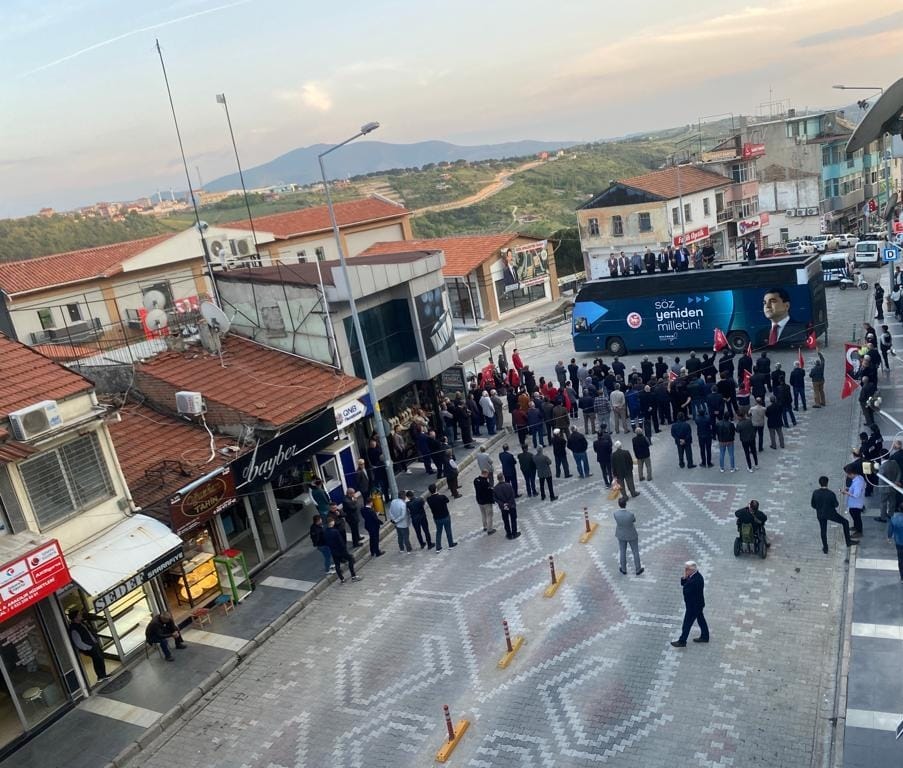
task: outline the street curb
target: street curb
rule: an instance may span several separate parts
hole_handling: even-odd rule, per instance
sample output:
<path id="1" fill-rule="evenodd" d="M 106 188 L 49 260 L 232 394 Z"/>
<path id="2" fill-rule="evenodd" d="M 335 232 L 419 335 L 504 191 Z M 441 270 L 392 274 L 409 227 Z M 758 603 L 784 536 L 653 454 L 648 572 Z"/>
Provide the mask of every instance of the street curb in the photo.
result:
<path id="1" fill-rule="evenodd" d="M 134 741 L 121 750 L 104 768 L 125 768 L 131 760 L 151 746 L 153 742 L 165 734 L 171 727 L 179 725 L 179 720 L 193 709 L 201 710 L 206 703 L 201 701 L 226 681 L 230 674 L 252 656 L 265 643 L 300 613 L 337 579 L 334 573 L 324 574 L 315 586 L 288 607 L 268 625 L 236 652 L 230 656 L 198 685 L 190 690 L 172 707 L 165 712 Z M 509 432 L 506 427 L 481 445 L 488 449 L 507 437 Z M 476 460 L 477 448 L 460 461 L 459 470 L 463 470 Z M 388 520 L 380 531 L 380 541 L 392 535 L 395 526 Z M 356 564 L 363 565 L 373 558 L 368 552 L 355 558 Z M 444 478 L 437 481 L 436 486 L 447 486 Z"/>

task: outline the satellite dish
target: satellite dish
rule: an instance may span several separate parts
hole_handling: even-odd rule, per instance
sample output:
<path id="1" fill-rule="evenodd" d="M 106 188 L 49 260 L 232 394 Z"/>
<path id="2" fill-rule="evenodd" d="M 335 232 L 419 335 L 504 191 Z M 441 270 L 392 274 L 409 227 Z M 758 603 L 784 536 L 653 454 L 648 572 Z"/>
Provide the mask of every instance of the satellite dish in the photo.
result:
<path id="1" fill-rule="evenodd" d="M 900 114 L 903 109 L 903 77 L 894 83 L 876 100 L 858 125 L 848 141 L 846 147 L 846 153 L 852 153 L 879 139 L 886 133 L 899 134 L 901 129 Z"/>
<path id="2" fill-rule="evenodd" d="M 230 329 L 230 321 L 224 312 L 216 305 L 210 302 L 202 302 L 199 309 L 202 317 L 206 320 L 210 327 L 220 334 L 225 334 Z"/>
<path id="3" fill-rule="evenodd" d="M 168 324 L 168 317 L 166 313 L 163 309 L 150 309 L 145 316 L 145 324 L 149 330 L 159 330 L 166 327 Z"/>
<path id="4" fill-rule="evenodd" d="M 152 289 L 145 292 L 143 296 L 143 307 L 150 312 L 153 310 L 162 309 L 167 305 L 166 297 L 160 290 Z"/>

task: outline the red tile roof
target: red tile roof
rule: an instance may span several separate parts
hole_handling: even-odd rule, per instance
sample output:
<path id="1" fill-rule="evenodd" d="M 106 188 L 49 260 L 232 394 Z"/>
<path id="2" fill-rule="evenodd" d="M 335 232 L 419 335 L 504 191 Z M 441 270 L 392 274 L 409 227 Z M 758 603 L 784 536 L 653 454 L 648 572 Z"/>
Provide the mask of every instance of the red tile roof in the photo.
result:
<path id="1" fill-rule="evenodd" d="M 637 189 L 643 190 L 666 199 L 673 199 L 680 196 L 718 187 L 733 184 L 733 180 L 727 177 L 689 165 L 670 167 L 645 174 L 619 180 L 620 184 Z"/>
<path id="2" fill-rule="evenodd" d="M 408 253 L 414 251 L 433 251 L 442 250 L 445 255 L 445 265 L 442 270 L 445 277 L 464 277 L 485 261 L 498 255 L 499 250 L 521 236 L 515 233 L 490 235 L 462 236 L 441 238 L 410 240 L 394 242 L 379 242 L 372 245 L 360 254 L 357 258 L 380 254 Z"/>
<path id="3" fill-rule="evenodd" d="M 0 263 L 0 291 L 12 295 L 114 275 L 121 272 L 122 262 L 174 236 L 175 232 L 136 240 L 23 260 Z"/>
<path id="4" fill-rule="evenodd" d="M 364 382 L 358 379 L 280 351 L 269 348 L 234 335 L 229 335 L 223 339 L 223 368 L 219 357 L 194 346 L 187 352 L 166 352 L 136 366 L 136 388 L 153 399 L 154 379 L 178 390 L 198 391 L 203 395 L 209 411 L 214 406 L 247 416 L 273 428 L 292 423 L 331 404 L 337 397 L 365 386 Z M 161 405 L 174 408 L 174 402 Z"/>
<path id="5" fill-rule="evenodd" d="M 327 206 L 324 205 L 253 218 L 255 230 L 270 232 L 278 239 L 287 239 L 307 234 L 331 230 L 331 223 Z M 409 215 L 410 211 L 401 206 L 377 197 L 370 197 L 362 199 L 337 203 L 334 207 L 337 221 L 340 227 L 349 226 Z M 239 220 L 222 225 L 230 228 L 250 229 L 249 221 Z"/>
<path id="6" fill-rule="evenodd" d="M 31 348 L 54 361 L 66 362 L 95 355 L 102 350 L 98 347 L 66 343 L 59 344 L 43 344 L 33 345 Z"/>
<path id="7" fill-rule="evenodd" d="M 28 347 L 0 334 L 0 416 L 5 417 L 11 412 L 43 400 L 61 400 L 93 389 L 93 384 L 82 376 L 54 362 Z"/>
<path id="8" fill-rule="evenodd" d="M 202 428 L 159 413 L 148 406 L 130 403 L 119 412 L 122 421 L 109 423 L 109 429 L 119 462 L 133 498 L 139 506 L 146 508 L 158 502 L 164 502 L 164 511 L 169 498 L 179 489 L 234 459 L 241 452 L 231 453 L 225 457 L 217 452 L 213 460 L 208 462 L 210 455 L 210 442 L 208 433 Z M 215 437 L 216 449 L 237 445 L 233 437 Z"/>

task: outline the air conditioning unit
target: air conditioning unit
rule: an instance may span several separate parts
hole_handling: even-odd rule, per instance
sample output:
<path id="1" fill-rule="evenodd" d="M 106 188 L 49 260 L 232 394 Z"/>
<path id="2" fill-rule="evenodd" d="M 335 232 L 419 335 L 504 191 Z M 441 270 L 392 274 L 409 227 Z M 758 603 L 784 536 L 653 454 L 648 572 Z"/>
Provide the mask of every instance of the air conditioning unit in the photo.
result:
<path id="1" fill-rule="evenodd" d="M 237 257 L 246 257 L 255 253 L 253 241 L 251 238 L 237 238 L 229 240 L 231 255 Z"/>
<path id="2" fill-rule="evenodd" d="M 181 415 L 193 415 L 195 416 L 204 414 L 204 406 L 201 392 L 185 391 L 179 391 L 175 394 L 177 411 Z"/>
<path id="3" fill-rule="evenodd" d="M 813 216 L 818 215 L 818 211 L 819 211 L 818 207 L 810 207 L 806 209 L 806 215 L 809 216 Z"/>
<path id="4" fill-rule="evenodd" d="M 790 217 L 795 217 L 797 214 L 796 209 L 786 209 L 785 212 L 785 216 Z"/>
<path id="5" fill-rule="evenodd" d="M 8 416 L 13 434 L 18 441 L 29 441 L 48 433 L 63 426 L 63 421 L 56 400 L 45 400 L 28 407 L 12 412 Z"/>

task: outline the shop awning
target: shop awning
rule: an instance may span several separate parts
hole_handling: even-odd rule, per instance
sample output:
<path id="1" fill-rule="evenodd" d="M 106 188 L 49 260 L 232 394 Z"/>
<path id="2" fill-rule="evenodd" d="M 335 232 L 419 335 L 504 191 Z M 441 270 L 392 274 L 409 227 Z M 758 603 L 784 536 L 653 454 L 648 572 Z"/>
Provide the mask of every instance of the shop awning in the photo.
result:
<path id="1" fill-rule="evenodd" d="M 80 586 L 84 592 L 91 596 L 107 594 L 117 586 L 136 577 L 134 587 L 140 586 L 147 578 L 147 568 L 170 555 L 181 557 L 182 540 L 164 524 L 144 515 L 137 514 L 121 522 L 109 531 L 90 543 L 66 555 L 72 580 Z"/>
<path id="2" fill-rule="evenodd" d="M 484 356 L 490 353 L 491 349 L 502 345 L 515 338 L 515 334 L 511 331 L 503 328 L 499 328 L 458 349 L 458 359 L 460 363 L 465 363 L 475 359 L 480 356 Z"/>

